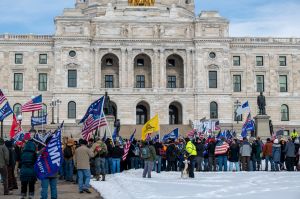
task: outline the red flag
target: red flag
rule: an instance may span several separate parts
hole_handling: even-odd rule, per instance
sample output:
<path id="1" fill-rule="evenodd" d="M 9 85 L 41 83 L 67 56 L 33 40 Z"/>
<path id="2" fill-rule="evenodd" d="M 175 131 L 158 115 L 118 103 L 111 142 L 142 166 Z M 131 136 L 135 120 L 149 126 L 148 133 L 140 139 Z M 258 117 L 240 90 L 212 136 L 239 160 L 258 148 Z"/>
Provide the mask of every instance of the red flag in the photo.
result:
<path id="1" fill-rule="evenodd" d="M 17 119 L 16 121 L 16 117 L 13 113 L 13 119 L 10 131 L 10 138 L 14 138 L 15 136 L 15 130 L 18 126 L 19 125 Z"/>

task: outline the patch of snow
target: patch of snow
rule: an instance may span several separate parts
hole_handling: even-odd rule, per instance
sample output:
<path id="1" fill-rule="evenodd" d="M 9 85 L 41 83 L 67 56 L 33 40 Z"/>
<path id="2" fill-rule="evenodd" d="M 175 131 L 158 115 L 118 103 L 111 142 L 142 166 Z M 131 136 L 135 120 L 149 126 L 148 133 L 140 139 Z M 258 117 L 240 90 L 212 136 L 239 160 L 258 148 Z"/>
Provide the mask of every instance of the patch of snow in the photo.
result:
<path id="1" fill-rule="evenodd" d="M 99 191 L 104 199 L 190 199 L 198 199 L 204 198 L 211 199 L 215 198 L 244 199 L 283 199 L 299 199 L 300 195 L 300 172 L 220 172 L 195 172 L 195 179 L 184 179 L 180 178 L 181 172 L 162 172 L 160 173 L 152 172 L 152 178 L 142 178 L 142 169 L 137 170 L 133 170 L 125 171 L 121 173 L 112 175 L 107 175 L 105 182 L 91 180 L 91 185 L 98 191 Z"/>

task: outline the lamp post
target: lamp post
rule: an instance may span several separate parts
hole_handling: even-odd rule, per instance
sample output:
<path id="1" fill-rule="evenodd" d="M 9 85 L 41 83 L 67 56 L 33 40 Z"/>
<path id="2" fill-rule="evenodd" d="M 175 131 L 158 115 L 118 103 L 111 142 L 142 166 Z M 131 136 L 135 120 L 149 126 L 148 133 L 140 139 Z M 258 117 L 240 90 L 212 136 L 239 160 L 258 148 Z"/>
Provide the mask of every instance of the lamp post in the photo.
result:
<path id="1" fill-rule="evenodd" d="M 51 124 L 55 124 L 54 119 L 54 109 L 56 105 L 55 98 L 52 98 L 51 103 L 48 105 L 51 107 L 52 111 L 52 120 Z"/>
<path id="2" fill-rule="evenodd" d="M 59 105 L 63 102 L 57 98 L 56 100 L 57 112 L 57 124 L 59 124 Z"/>
<path id="3" fill-rule="evenodd" d="M 241 104 L 238 98 L 237 98 L 235 102 L 234 103 L 236 108 L 235 109 L 235 117 L 237 124 L 239 123 L 239 119 L 237 115 L 237 110 Z"/>

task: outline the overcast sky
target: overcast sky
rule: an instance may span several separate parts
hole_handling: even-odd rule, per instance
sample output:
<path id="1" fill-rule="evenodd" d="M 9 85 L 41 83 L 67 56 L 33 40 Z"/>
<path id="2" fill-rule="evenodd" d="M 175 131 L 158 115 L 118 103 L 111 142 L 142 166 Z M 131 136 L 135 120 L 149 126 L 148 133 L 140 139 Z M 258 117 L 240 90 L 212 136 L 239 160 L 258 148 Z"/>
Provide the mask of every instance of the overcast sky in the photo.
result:
<path id="1" fill-rule="evenodd" d="M 199 14 L 201 10 L 214 10 L 219 11 L 221 15 L 230 21 L 230 36 L 265 36 L 288 37 L 300 37 L 300 0 L 195 0 L 196 4 L 196 14 Z M 21 34 L 26 34 L 30 33 L 37 34 L 53 34 L 55 29 L 53 20 L 56 15 L 61 15 L 64 8 L 69 8 L 74 7 L 75 0 L 0 0 L 0 34 L 6 33 Z"/>

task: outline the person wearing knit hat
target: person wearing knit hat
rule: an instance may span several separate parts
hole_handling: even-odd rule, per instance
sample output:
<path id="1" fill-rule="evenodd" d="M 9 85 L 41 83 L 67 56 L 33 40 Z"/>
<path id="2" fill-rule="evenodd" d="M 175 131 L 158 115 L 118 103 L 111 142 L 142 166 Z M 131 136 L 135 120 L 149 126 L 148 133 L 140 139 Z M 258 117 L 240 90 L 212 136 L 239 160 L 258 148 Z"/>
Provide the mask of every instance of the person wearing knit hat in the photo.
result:
<path id="1" fill-rule="evenodd" d="M 281 156 L 281 145 L 279 143 L 278 139 L 275 139 L 273 144 L 272 147 L 272 154 L 274 165 L 275 171 L 279 171 L 280 162 Z"/>

